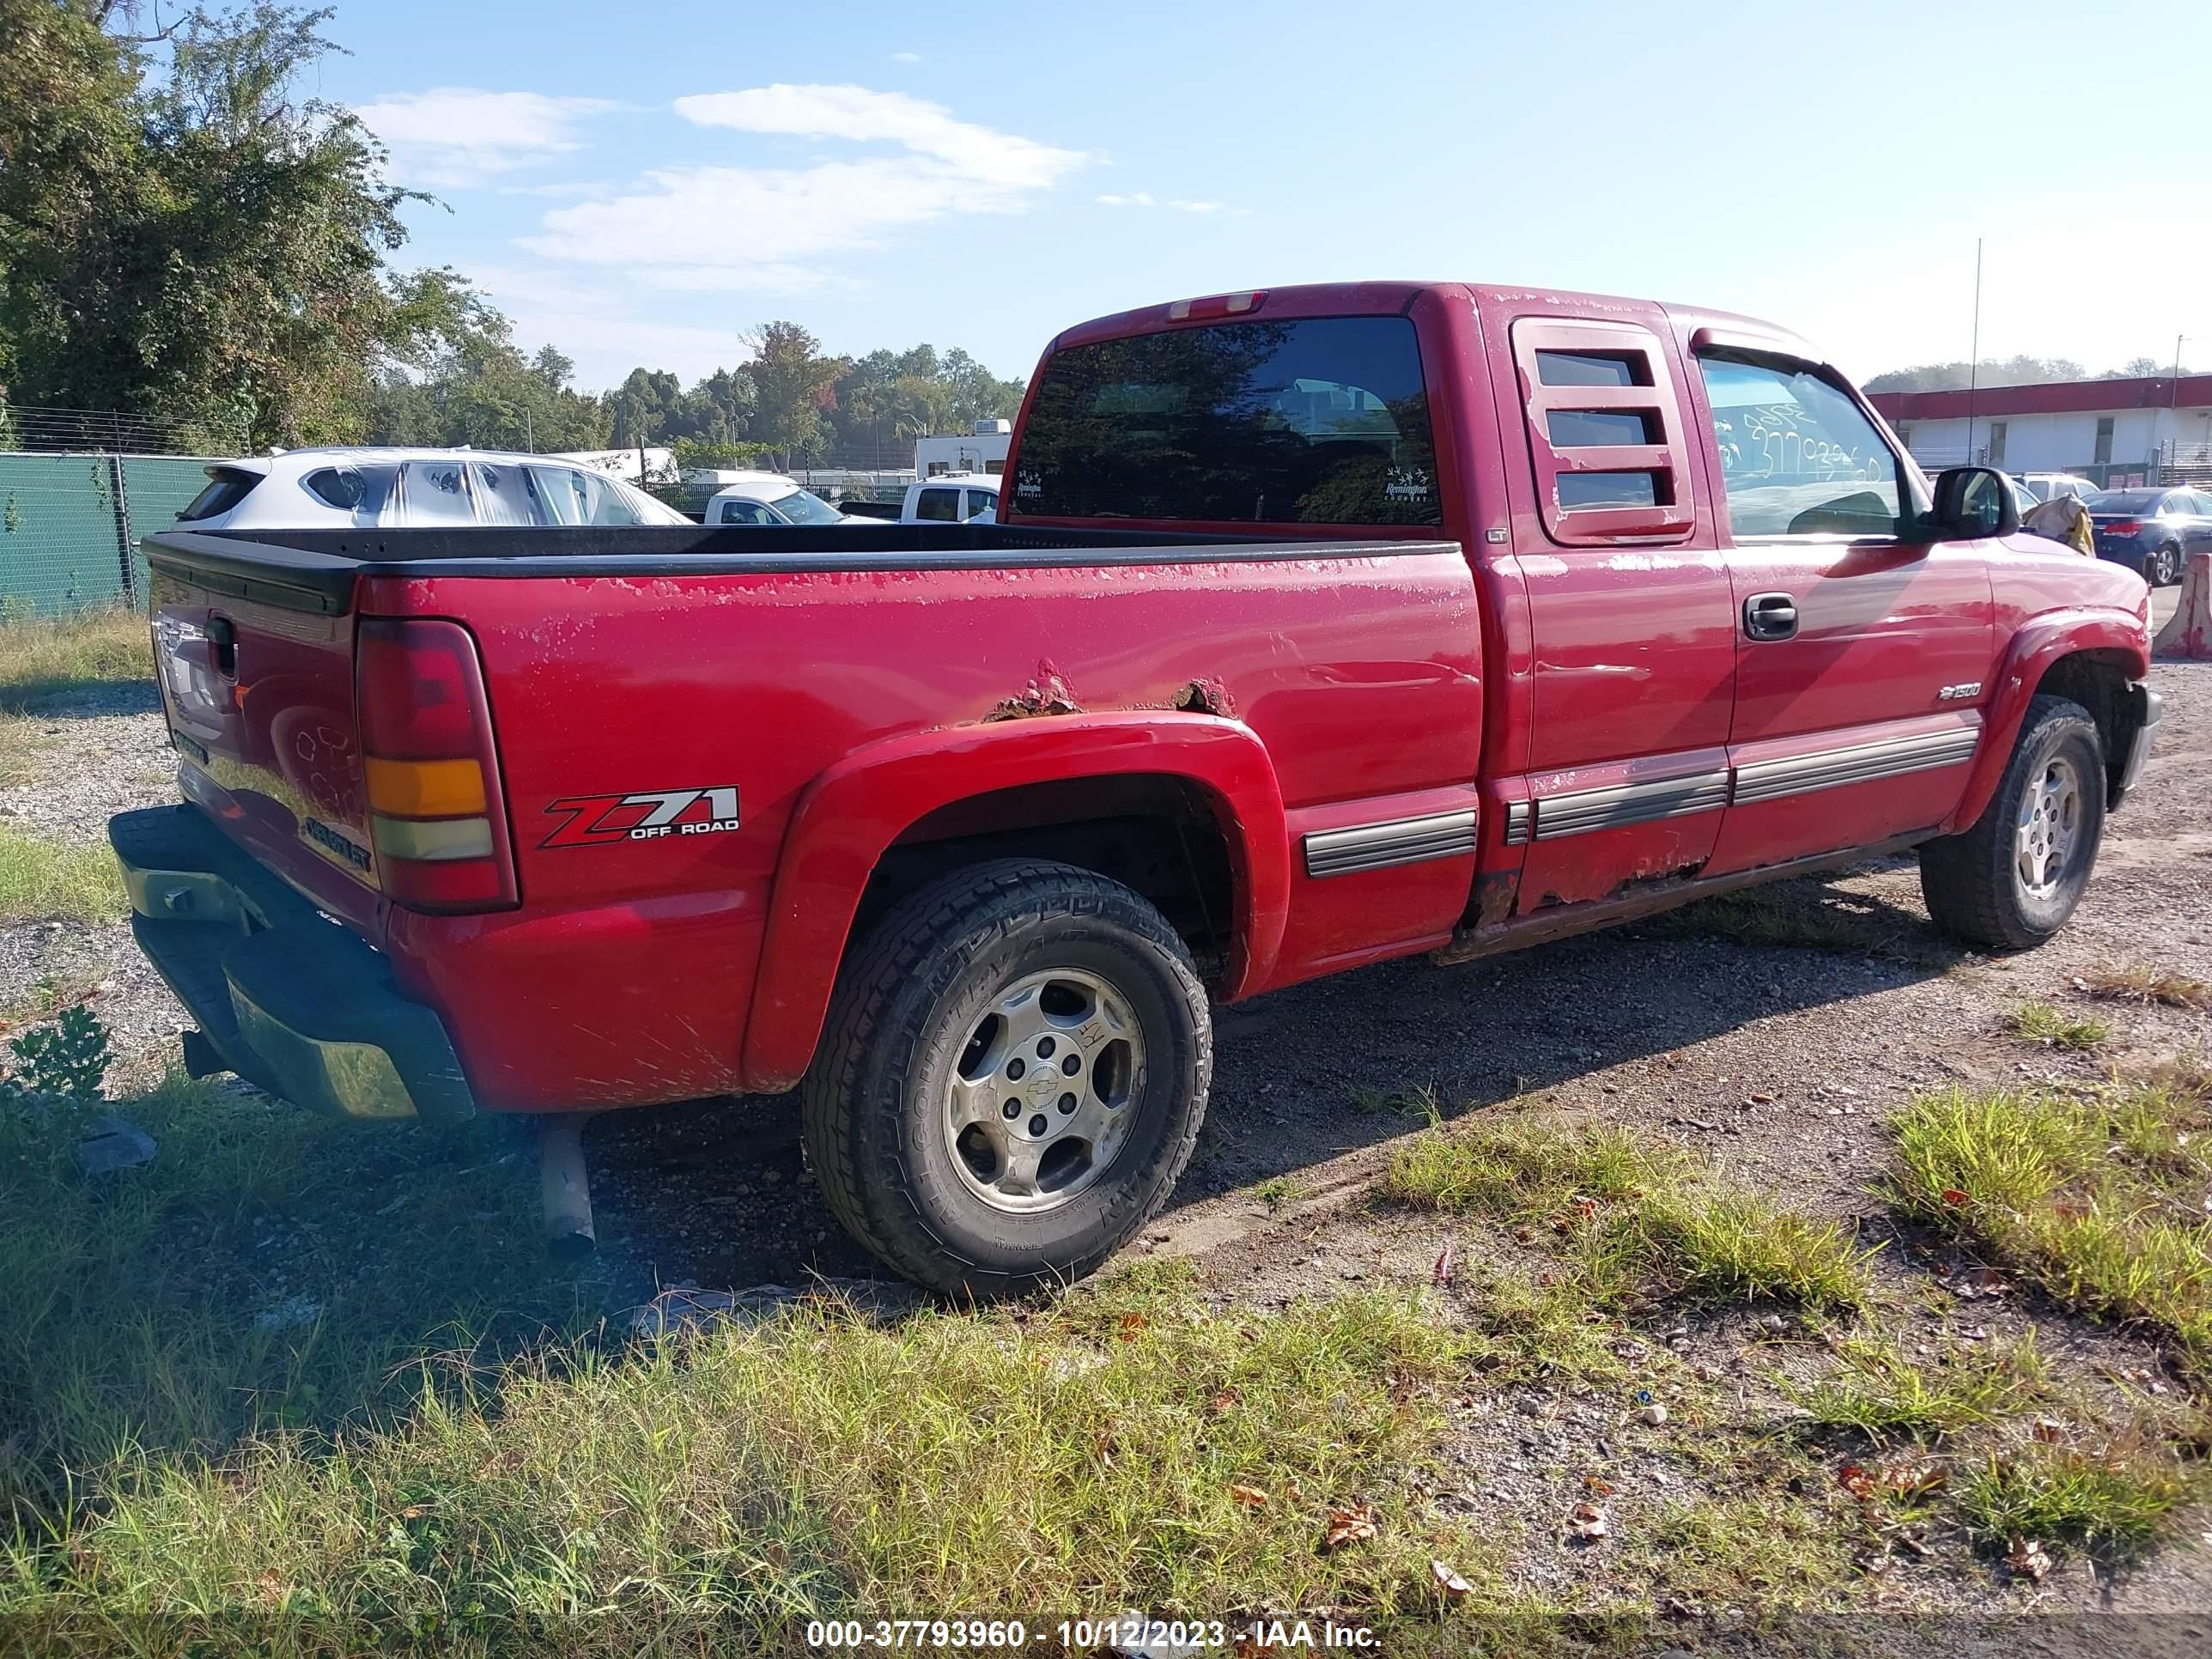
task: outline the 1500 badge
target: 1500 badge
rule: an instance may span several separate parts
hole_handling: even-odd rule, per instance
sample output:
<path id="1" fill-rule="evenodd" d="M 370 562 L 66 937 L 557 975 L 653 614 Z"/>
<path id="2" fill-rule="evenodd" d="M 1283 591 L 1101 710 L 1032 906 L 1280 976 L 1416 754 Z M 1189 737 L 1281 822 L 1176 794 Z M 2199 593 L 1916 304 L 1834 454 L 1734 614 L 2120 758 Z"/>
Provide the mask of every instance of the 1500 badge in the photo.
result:
<path id="1" fill-rule="evenodd" d="M 739 827 L 738 789 L 732 786 L 562 798 L 550 804 L 547 813 L 563 817 L 565 821 L 539 844 L 545 848 L 598 845 L 734 830 Z"/>

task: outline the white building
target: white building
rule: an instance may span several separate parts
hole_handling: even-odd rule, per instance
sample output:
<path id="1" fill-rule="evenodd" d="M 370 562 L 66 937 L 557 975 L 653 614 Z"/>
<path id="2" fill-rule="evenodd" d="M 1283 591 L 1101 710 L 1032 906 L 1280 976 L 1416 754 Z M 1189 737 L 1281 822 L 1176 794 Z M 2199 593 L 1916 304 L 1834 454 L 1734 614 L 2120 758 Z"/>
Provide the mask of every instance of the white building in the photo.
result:
<path id="1" fill-rule="evenodd" d="M 2212 374 L 2155 377 L 1978 388 L 1975 392 L 1879 392 L 1869 399 L 1891 423 L 1916 459 L 1929 471 L 1969 463 L 1989 465 L 2013 473 L 2060 471 L 2081 473 L 2112 487 L 2158 480 L 2161 469 L 2212 467 Z"/>
<path id="2" fill-rule="evenodd" d="M 945 473 L 979 472 L 996 476 L 1002 474 L 1011 443 L 1012 423 L 1006 419 L 975 420 L 969 434 L 924 437 L 915 442 L 915 475 L 921 479 Z"/>

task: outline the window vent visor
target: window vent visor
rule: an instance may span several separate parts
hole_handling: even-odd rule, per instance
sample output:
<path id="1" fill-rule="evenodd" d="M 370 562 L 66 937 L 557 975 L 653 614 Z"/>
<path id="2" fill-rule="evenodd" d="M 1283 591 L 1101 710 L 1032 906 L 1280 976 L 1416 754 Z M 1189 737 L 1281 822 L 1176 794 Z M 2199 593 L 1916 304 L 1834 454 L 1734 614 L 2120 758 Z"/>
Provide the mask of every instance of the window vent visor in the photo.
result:
<path id="1" fill-rule="evenodd" d="M 1685 539 L 1694 527 L 1690 468 L 1680 408 L 1663 346 L 1654 333 L 1634 325 L 1523 318 L 1514 324 L 1511 333 L 1540 508 L 1547 533 L 1558 544 L 1577 546 Z"/>

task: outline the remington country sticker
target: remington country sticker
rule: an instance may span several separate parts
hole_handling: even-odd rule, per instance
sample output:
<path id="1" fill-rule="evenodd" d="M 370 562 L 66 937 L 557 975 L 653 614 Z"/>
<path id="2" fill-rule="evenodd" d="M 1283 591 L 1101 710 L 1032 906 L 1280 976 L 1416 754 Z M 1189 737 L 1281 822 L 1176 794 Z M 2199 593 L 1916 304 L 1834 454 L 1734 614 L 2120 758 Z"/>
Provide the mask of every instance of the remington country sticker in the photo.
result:
<path id="1" fill-rule="evenodd" d="M 544 848 L 599 845 L 730 831 L 739 828 L 738 789 L 732 786 L 564 798 L 551 803 L 545 811 L 565 820 L 539 844 Z"/>

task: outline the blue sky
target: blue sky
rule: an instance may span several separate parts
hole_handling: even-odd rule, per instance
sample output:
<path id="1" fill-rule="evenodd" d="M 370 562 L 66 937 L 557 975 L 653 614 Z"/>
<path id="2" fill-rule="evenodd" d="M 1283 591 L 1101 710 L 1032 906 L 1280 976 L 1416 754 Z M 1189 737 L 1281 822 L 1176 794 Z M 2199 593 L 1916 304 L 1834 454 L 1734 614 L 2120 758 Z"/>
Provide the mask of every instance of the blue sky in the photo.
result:
<path id="1" fill-rule="evenodd" d="M 1177 296 L 1306 281 L 1393 276 L 1521 283 L 1678 299 L 1759 314 L 1807 331 L 1853 373 L 1966 355 L 1976 236 L 1987 239 L 1982 350 L 2075 357 L 2094 372 L 2138 354 L 2212 361 L 2212 40 L 2197 3 L 1735 4 L 1339 3 L 720 5 L 339 0 L 320 93 L 356 108 L 392 147 L 396 177 L 441 198 L 411 212 L 408 261 L 456 264 L 514 317 L 523 344 L 556 343 L 596 387 L 641 362 L 693 377 L 744 357 L 743 331 L 772 317 L 800 321 L 840 353 L 917 343 L 964 347 L 1001 374 L 1026 374 L 1055 330 L 1091 315 Z"/>

